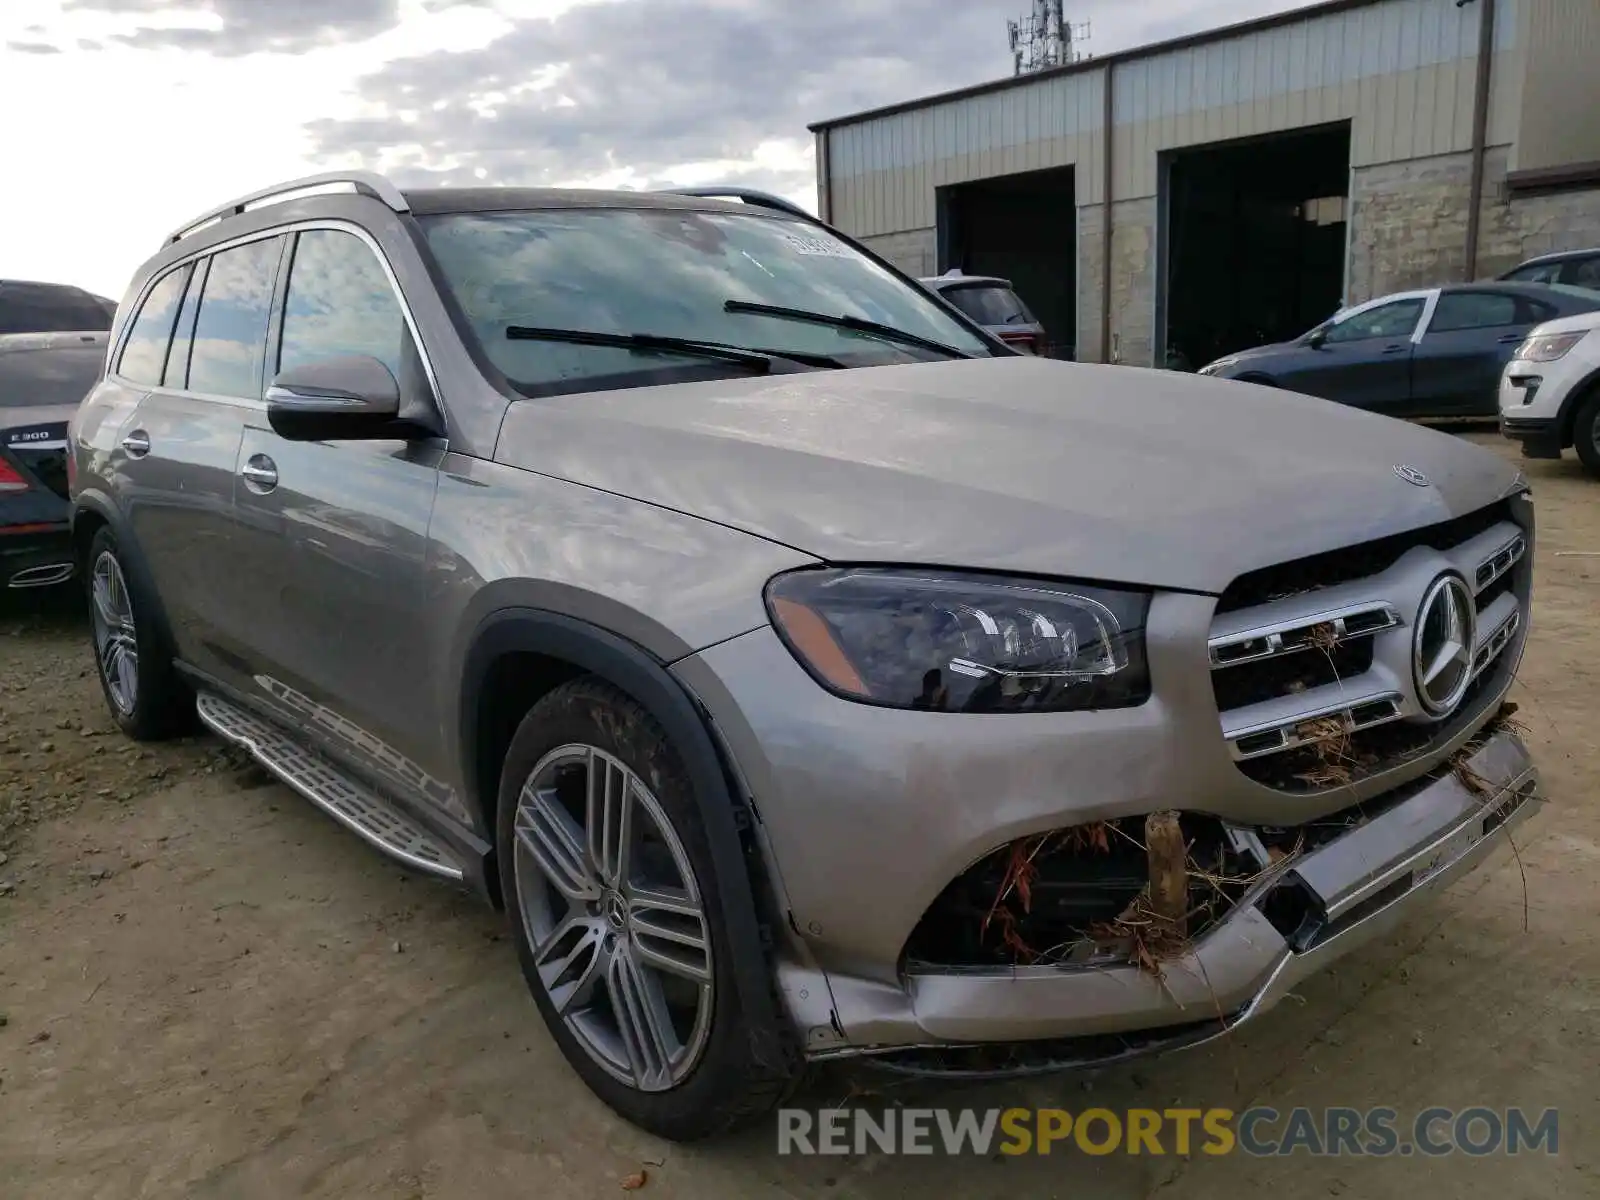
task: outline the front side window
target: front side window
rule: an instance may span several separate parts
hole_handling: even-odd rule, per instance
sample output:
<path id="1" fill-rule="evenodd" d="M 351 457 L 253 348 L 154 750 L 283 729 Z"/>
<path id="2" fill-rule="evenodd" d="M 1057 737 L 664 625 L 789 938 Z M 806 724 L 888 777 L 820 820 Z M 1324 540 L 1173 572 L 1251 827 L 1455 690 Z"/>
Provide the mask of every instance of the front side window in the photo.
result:
<path id="1" fill-rule="evenodd" d="M 1511 271 L 1506 279 L 1518 282 L 1547 284 L 1556 282 L 1560 275 L 1562 263 L 1537 264 Z"/>
<path id="2" fill-rule="evenodd" d="M 260 399 L 263 389 L 261 377 L 276 268 L 281 251 L 281 238 L 275 237 L 222 250 L 211 258 L 195 323 L 188 373 L 188 390 L 209 395 Z"/>
<path id="3" fill-rule="evenodd" d="M 1379 338 L 1406 338 L 1411 336 L 1420 318 L 1424 305 L 1422 298 L 1409 298 L 1376 306 L 1337 322 L 1326 330 L 1327 343 L 1340 343 Z"/>
<path id="4" fill-rule="evenodd" d="M 515 326 L 694 339 L 747 348 L 824 356 L 852 366 L 928 360 L 939 355 L 862 332 L 725 309 L 730 300 L 869 320 L 974 356 L 994 352 L 977 333 L 948 314 L 932 297 L 898 278 L 822 228 L 785 217 L 678 209 L 613 209 L 607 208 L 440 215 L 423 218 L 428 244 L 486 356 L 520 391 L 571 390 L 623 385 L 630 374 L 682 365 L 705 369 L 707 364 L 661 352 L 509 339 L 507 329 Z"/>
<path id="5" fill-rule="evenodd" d="M 284 310 L 280 353 L 276 373 L 317 361 L 347 355 L 367 355 L 385 363 L 398 381 L 402 375 L 401 354 L 407 332 L 400 304 L 386 274 L 371 248 L 355 234 L 339 230 L 313 230 L 300 233 L 295 247 Z"/>
<path id="6" fill-rule="evenodd" d="M 1513 325 L 1517 323 L 1518 309 L 1516 297 L 1496 293 L 1445 293 L 1440 298 L 1429 328 L 1430 333 L 1461 331 Z"/>
<path id="7" fill-rule="evenodd" d="M 133 321 L 119 359 L 118 374 L 131 382 L 148 386 L 160 386 L 169 344 L 189 271 L 186 266 L 166 274 L 151 288 Z"/>

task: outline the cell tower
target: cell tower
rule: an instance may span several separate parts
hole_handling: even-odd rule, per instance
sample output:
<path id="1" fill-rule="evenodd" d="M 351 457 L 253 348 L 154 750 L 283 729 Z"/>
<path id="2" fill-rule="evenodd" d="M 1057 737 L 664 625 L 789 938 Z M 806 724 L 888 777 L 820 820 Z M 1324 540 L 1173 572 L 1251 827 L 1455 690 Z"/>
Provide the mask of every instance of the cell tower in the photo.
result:
<path id="1" fill-rule="evenodd" d="M 1063 0 L 1034 0 L 1034 12 L 1030 15 L 1007 22 L 1010 47 L 1014 62 L 1014 75 L 1019 76 L 1080 61 L 1088 55 L 1076 48 L 1089 39 L 1089 22 L 1068 23 L 1063 16 Z"/>

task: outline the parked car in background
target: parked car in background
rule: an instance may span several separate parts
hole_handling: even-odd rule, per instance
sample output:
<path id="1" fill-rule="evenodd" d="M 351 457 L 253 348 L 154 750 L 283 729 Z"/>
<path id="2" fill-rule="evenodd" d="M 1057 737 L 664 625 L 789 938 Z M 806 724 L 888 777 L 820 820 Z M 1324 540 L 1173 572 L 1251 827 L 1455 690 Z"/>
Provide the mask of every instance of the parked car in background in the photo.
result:
<path id="1" fill-rule="evenodd" d="M 1600 476 L 1600 313 L 1590 313 L 1551 321 L 1536 327 L 1515 351 L 1503 374 L 1499 397 L 1502 434 L 1522 443 L 1524 455 L 1535 458 L 1557 458 L 1570 446 L 1590 472 Z"/>
<path id="2" fill-rule="evenodd" d="M 1031 354 L 1044 354 L 1047 342 L 1044 328 L 1015 291 L 1010 280 L 997 277 L 964 274 L 957 269 L 943 275 L 921 280 L 925 286 L 936 292 L 966 315 L 1013 348 Z"/>
<path id="3" fill-rule="evenodd" d="M 108 336 L 102 331 L 62 333 L 0 334 L 0 586 L 9 589 L 52 585 L 69 579 L 73 572 L 66 454 L 68 422 L 102 372 Z"/>
<path id="4" fill-rule="evenodd" d="M 1497 278 L 1504 281 L 1569 285 L 1600 290 L 1600 247 L 1585 249 L 1551 253 L 1530 258 Z"/>
<path id="5" fill-rule="evenodd" d="M 0 279 L 0 333 L 109 331 L 116 309 L 116 302 L 71 285 L 32 281 Z"/>
<path id="6" fill-rule="evenodd" d="M 699 1138 L 762 1118 L 814 1061 L 862 1058 L 912 1074 L 1011 1075 L 1082 1066 L 1222 1037 L 1470 871 L 1541 806 L 1535 766 L 1501 711 L 1525 642 L 1535 534 L 1526 480 L 1498 454 L 1443 434 L 1260 388 L 1017 354 L 868 250 L 804 213 L 676 195 L 503 188 L 409 189 L 363 174 L 290 181 L 203 214 L 165 238 L 131 283 L 100 381 L 72 421 L 74 532 L 90 587 L 95 658 L 111 717 L 133 739 L 166 737 L 200 719 L 388 856 L 500 904 L 534 1003 L 572 1069 L 615 1110 L 661 1137 Z"/>
<path id="7" fill-rule="evenodd" d="M 1230 355 L 1202 367 L 1200 374 L 1274 386 L 1397 417 L 1495 417 L 1499 410 L 1499 390 L 1502 371 L 1533 326 L 1559 317 L 1600 310 L 1600 293 L 1567 286 L 1497 282 L 1446 286 L 1387 295 L 1342 310 L 1293 342 L 1270 345 Z"/>

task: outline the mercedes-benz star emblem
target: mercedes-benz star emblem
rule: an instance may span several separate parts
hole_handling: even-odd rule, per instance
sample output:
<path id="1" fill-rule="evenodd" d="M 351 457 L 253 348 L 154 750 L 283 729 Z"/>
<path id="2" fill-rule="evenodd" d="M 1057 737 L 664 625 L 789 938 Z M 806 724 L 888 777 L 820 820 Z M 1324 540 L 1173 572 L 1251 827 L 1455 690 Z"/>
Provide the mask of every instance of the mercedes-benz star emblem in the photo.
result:
<path id="1" fill-rule="evenodd" d="M 1415 627 L 1413 657 L 1418 698 L 1429 715 L 1441 719 L 1451 714 L 1460 704 L 1471 682 L 1475 639 L 1476 613 L 1472 594 L 1463 578 L 1454 574 L 1445 574 L 1435 580 L 1423 598 Z"/>
<path id="2" fill-rule="evenodd" d="M 1416 469 L 1406 464 L 1396 464 L 1393 468 L 1396 475 L 1402 480 L 1419 487 L 1426 487 L 1430 485 L 1430 481 L 1427 475 Z"/>

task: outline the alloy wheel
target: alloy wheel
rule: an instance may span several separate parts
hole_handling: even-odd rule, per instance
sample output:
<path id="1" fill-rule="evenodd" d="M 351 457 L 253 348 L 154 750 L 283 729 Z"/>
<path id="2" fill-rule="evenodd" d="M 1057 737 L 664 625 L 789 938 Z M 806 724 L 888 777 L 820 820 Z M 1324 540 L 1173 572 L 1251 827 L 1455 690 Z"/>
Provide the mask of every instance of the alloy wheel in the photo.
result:
<path id="1" fill-rule="evenodd" d="M 714 996 L 711 941 L 700 888 L 681 841 L 662 805 L 641 779 L 615 756 L 590 745 L 568 744 L 549 752 L 534 766 L 517 799 L 513 872 L 518 904 L 539 979 L 552 1007 L 580 1046 L 607 1074 L 645 1093 L 665 1091 L 687 1079 L 703 1053 L 710 1030 Z"/>
<path id="2" fill-rule="evenodd" d="M 131 715 L 138 700 L 138 654 L 136 630 L 130 597 L 120 564 L 112 551 L 103 551 L 94 562 L 91 578 L 92 624 L 99 669 L 112 703 L 123 717 Z"/>

